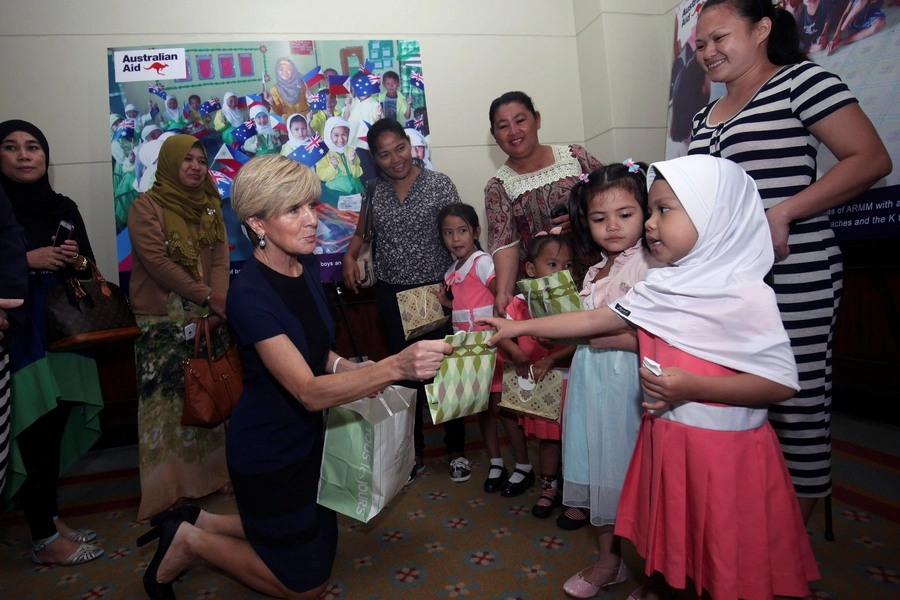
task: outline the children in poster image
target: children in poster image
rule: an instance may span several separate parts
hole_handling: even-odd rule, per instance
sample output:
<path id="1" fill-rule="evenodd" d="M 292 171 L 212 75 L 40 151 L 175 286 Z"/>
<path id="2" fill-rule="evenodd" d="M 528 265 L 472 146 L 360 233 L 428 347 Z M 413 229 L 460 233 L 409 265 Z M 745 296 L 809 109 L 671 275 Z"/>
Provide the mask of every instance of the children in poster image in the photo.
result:
<path id="1" fill-rule="evenodd" d="M 269 117 L 268 111 L 262 105 L 257 105 L 250 108 L 250 118 L 254 121 L 256 129 L 256 134 L 247 139 L 243 144 L 242 149 L 244 152 L 254 156 L 259 156 L 269 154 L 279 154 L 282 145 L 279 133 L 274 128 Z"/>
<path id="2" fill-rule="evenodd" d="M 357 202 L 355 207 L 349 205 L 350 200 L 346 200 L 347 206 L 338 205 L 343 197 L 358 196 L 363 190 L 363 185 L 360 179 L 363 172 L 356 149 L 349 145 L 351 128 L 348 121 L 341 117 L 331 117 L 326 122 L 323 138 L 330 151 L 316 165 L 316 173 L 324 185 L 321 201 L 343 210 L 353 210 L 358 213 L 360 206 Z"/>
<path id="3" fill-rule="evenodd" d="M 561 461 L 561 449 L 562 429 L 560 424 L 525 415 L 517 418 L 526 436 L 533 436 L 539 439 L 539 477 L 541 485 L 541 495 L 532 509 L 532 515 L 537 518 L 548 518 L 562 502 L 559 480 Z M 574 250 L 571 237 L 552 232 L 551 234 L 538 233 L 528 246 L 525 267 L 527 275 L 532 278 L 546 277 L 560 271 L 573 269 Z M 560 367 L 568 367 L 576 350 L 576 346 L 550 344 L 546 346 L 547 340 L 539 341 L 529 336 L 521 336 L 516 342 L 529 361 L 535 381 L 541 381 L 549 370 Z M 516 296 L 507 308 L 507 317 L 516 320 L 526 320 L 532 317 L 525 297 L 521 294 Z"/>
<path id="4" fill-rule="evenodd" d="M 213 126 L 214 130 L 221 133 L 223 143 L 230 144 L 236 143 L 231 132 L 245 122 L 243 111 L 239 107 L 239 101 L 235 93 L 229 91 L 224 94 L 224 100 L 221 110 L 216 112 L 213 118 Z"/>
<path id="5" fill-rule="evenodd" d="M 382 77 L 382 87 L 384 88 L 379 95 L 379 100 L 383 107 L 384 113 L 384 117 L 396 120 L 403 123 L 410 119 L 413 102 L 412 94 L 405 98 L 397 93 L 400 85 L 400 77 L 395 71 L 386 71 Z"/>
<path id="6" fill-rule="evenodd" d="M 308 124 L 306 119 L 300 113 L 294 113 L 288 117 L 286 123 L 289 135 L 288 139 L 282 147 L 281 154 L 286 156 L 290 154 L 301 145 L 305 144 L 310 140 Z"/>
<path id="7" fill-rule="evenodd" d="M 442 304 L 452 310 L 451 320 L 454 331 L 478 331 L 490 329 L 485 326 L 476 326 L 475 320 L 479 317 L 492 315 L 496 284 L 492 257 L 479 249 L 477 240 L 481 232 L 477 214 L 471 206 L 459 202 L 444 207 L 438 214 L 439 233 L 446 248 L 457 259 L 446 272 L 440 298 Z M 529 461 L 525 437 L 514 414 L 501 412 L 499 405 L 502 389 L 503 359 L 513 360 L 520 376 L 527 377 L 530 364 L 528 357 L 513 340 L 503 340 L 499 346 L 507 355 L 502 358 L 498 356 L 492 383 L 488 410 L 478 413 L 478 421 L 491 463 L 488 479 L 483 483 L 483 489 L 489 493 L 499 492 L 505 497 L 519 496 L 535 483 L 535 474 Z M 497 427 L 497 419 L 502 421 L 514 451 L 515 469 L 511 477 L 504 465 L 500 449 Z M 454 479 L 462 482 L 470 477 L 470 469 L 466 462 L 464 479 Z"/>
<path id="8" fill-rule="evenodd" d="M 560 337 L 609 334 L 628 326 L 637 328 L 645 412 L 619 501 L 615 533 L 633 541 L 652 580 L 637 594 L 667 597 L 669 586 L 682 589 L 691 581 L 698 594 L 716 598 L 805 597 L 809 582 L 820 577 L 785 461 L 767 414 L 767 404 L 787 400 L 800 389 L 797 368 L 772 289 L 763 281 L 775 260 L 767 220 L 755 183 L 738 165 L 726 159 L 695 155 L 653 164 L 649 171 L 648 219 L 644 224 L 645 238 L 653 258 L 667 266 L 651 269 L 622 296 L 594 309 L 521 322 L 492 318 L 481 319 L 499 331 L 488 343 L 522 335 Z M 625 581 L 627 573 L 622 563 L 610 564 L 603 581 L 579 578 L 567 593 L 586 599 L 600 588 Z"/>
<path id="9" fill-rule="evenodd" d="M 378 41 L 381 48 L 391 47 L 391 51 L 341 62 L 348 49 L 376 47 L 372 43 L 355 40 L 314 40 L 311 53 L 295 52 L 289 41 L 241 42 L 239 49 L 228 43 L 197 43 L 184 47 L 188 66 L 184 80 L 157 79 L 119 82 L 120 94 L 111 96 L 111 112 L 123 115 L 127 106 L 135 124 L 134 145 L 136 160 L 132 164 L 121 149 L 133 142 L 116 140 L 116 183 L 134 195 L 153 183 L 153 166 L 141 162 L 141 146 L 153 140 L 142 136 L 146 128 L 156 135 L 165 132 L 187 133 L 201 140 L 211 158 L 222 153 L 223 146 L 249 158 L 270 153 L 289 154 L 316 134 L 331 147 L 324 163 L 312 166 L 322 180 L 324 205 L 320 205 L 319 249 L 323 279 L 329 280 L 341 270 L 339 255 L 345 250 L 356 224 L 364 182 L 375 175 L 374 165 L 367 153 L 366 131 L 383 114 L 382 93 L 400 120 L 416 112 L 400 90 L 407 72 L 397 68 L 401 47 L 417 51 L 416 42 Z M 331 75 L 358 79 L 366 85 L 358 89 L 346 81 L 346 95 L 330 93 L 327 77 Z M 128 235 L 118 237 L 120 267 L 127 272 L 130 247 Z M 228 161 L 229 166 L 212 161 L 209 167 L 233 177 L 243 162 Z M 326 134 L 326 123 L 332 117 L 343 117 L 346 136 L 340 128 L 334 135 Z M 119 224 L 125 226 L 129 199 L 118 193 Z M 235 129 L 252 120 L 254 135 L 235 137 Z M 323 93 L 324 107 L 313 110 L 312 96 Z M 416 93 L 416 108 L 424 108 L 425 94 Z M 430 168 L 426 147 L 418 150 Z M 242 240 L 230 239 L 230 247 L 237 249 Z M 273 120 L 275 115 L 284 119 L 284 128 Z M 418 61 L 418 55 L 406 50 L 408 56 Z M 152 146 L 144 154 L 152 161 Z M 149 101 L 146 114 L 139 108 Z M 347 64 L 338 70 L 330 66 Z"/>
<path id="10" fill-rule="evenodd" d="M 135 149 L 134 130 L 132 130 L 132 137 L 116 137 L 116 133 L 124 119 L 122 115 L 116 114 L 110 114 L 111 153 L 113 161 L 113 181 L 114 209 L 117 233 L 122 231 L 127 225 L 127 215 L 131 205 L 138 194 L 134 188 L 135 176 Z"/>

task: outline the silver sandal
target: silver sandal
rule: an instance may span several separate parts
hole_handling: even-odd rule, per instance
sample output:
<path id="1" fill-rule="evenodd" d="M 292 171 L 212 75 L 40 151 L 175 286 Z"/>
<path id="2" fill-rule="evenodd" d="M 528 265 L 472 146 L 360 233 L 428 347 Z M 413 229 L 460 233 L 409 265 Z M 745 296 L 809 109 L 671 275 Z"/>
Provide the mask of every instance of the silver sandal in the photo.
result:
<path id="1" fill-rule="evenodd" d="M 41 551 L 47 547 L 60 536 L 59 531 L 41 544 L 33 544 L 31 551 L 31 557 L 33 562 L 37 564 L 58 564 L 62 566 L 70 566 L 79 565 L 94 560 L 104 553 L 103 549 L 95 545 L 88 542 L 81 543 L 77 550 L 64 561 L 60 563 L 45 563 L 37 558 L 36 553 Z"/>
<path id="2" fill-rule="evenodd" d="M 63 536 L 64 537 L 79 544 L 92 541 L 97 538 L 97 534 L 95 531 L 88 529 L 76 529 L 78 530 L 73 530 Z M 59 518 L 56 516 L 52 518 L 55 521 Z"/>

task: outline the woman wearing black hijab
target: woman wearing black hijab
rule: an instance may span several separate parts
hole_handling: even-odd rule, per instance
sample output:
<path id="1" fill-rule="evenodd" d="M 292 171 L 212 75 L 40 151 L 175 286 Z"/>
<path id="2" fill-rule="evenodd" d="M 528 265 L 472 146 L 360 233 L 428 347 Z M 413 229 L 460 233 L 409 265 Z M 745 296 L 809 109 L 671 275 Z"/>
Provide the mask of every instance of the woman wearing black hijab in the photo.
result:
<path id="1" fill-rule="evenodd" d="M 46 302 L 49 292 L 72 275 L 86 277 L 90 274 L 87 259 L 93 256 L 83 220 L 74 201 L 53 191 L 48 178 L 49 150 L 46 138 L 38 128 L 25 121 L 14 120 L 0 123 L 0 183 L 9 198 L 16 221 L 21 226 L 29 272 L 25 320 L 17 343 L 10 351 L 11 390 L 10 401 L 12 413 L 6 487 L 2 495 L 3 508 L 9 508 L 14 498 L 20 502 L 30 527 L 33 544 L 31 555 L 34 562 L 67 565 L 81 564 L 102 555 L 103 550 L 90 542 L 97 534 L 88 530 L 74 530 L 58 519 L 57 500 L 58 477 L 92 446 L 100 436 L 98 415 L 103 406 L 96 365 L 92 354 L 81 352 L 48 352 Z M 54 238 L 62 220 L 74 226 L 69 239 L 54 247 Z"/>

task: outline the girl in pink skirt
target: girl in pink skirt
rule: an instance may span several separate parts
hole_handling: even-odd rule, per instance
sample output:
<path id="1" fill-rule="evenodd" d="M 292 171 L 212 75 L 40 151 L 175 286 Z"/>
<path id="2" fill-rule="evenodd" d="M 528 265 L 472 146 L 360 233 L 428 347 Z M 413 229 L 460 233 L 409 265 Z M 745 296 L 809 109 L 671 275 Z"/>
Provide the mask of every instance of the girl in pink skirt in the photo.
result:
<path id="1" fill-rule="evenodd" d="M 644 280 L 610 306 L 528 321 L 482 320 L 499 330 L 489 343 L 515 336 L 571 337 L 617 330 L 624 321 L 638 328 L 645 413 L 620 500 L 615 533 L 632 540 L 643 558 L 652 582 L 632 594 L 632 599 L 668 598 L 669 587 L 686 588 L 689 579 L 698 593 L 707 592 L 711 598 L 748 600 L 806 596 L 809 582 L 819 576 L 788 471 L 775 434 L 767 420 L 766 405 L 791 398 L 799 388 L 796 364 L 780 318 L 774 293 L 762 280 L 774 262 L 770 233 L 755 182 L 736 163 L 708 156 L 688 156 L 650 166 L 649 218 L 645 224 L 645 239 L 653 257 L 669 266 L 648 271 Z"/>

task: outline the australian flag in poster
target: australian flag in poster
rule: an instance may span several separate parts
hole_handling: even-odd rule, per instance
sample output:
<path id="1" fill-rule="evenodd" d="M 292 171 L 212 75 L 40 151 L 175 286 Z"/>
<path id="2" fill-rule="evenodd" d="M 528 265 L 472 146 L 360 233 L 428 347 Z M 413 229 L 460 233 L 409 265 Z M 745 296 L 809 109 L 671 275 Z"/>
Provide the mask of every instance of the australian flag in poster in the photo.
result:
<path id="1" fill-rule="evenodd" d="M 201 116 L 206 116 L 216 111 L 221 110 L 221 104 L 219 98 L 215 97 L 210 100 L 201 104 L 198 110 Z"/>
<path id="2" fill-rule="evenodd" d="M 167 93 L 162 85 L 157 83 L 158 84 L 153 84 L 149 85 L 148 91 L 153 94 L 154 94 L 165 100 L 167 99 Z"/>
<path id="3" fill-rule="evenodd" d="M 113 135 L 113 140 L 124 139 L 133 139 L 135 135 L 135 123 L 133 119 L 126 119 L 119 124 Z"/>
<path id="4" fill-rule="evenodd" d="M 311 95 L 310 108 L 312 110 L 326 110 L 327 105 L 326 102 L 326 95 L 322 93 Z"/>
<path id="5" fill-rule="evenodd" d="M 237 142 L 243 143 L 257 134 L 255 123 L 253 120 L 249 120 L 232 130 L 232 136 Z"/>
<path id="6" fill-rule="evenodd" d="M 410 84 L 414 87 L 418 88 L 424 91 L 425 90 L 424 83 L 424 79 L 421 73 L 416 71 L 413 71 L 410 76 Z"/>
<path id="7" fill-rule="evenodd" d="M 297 147 L 288 157 L 311 168 L 320 160 L 323 158 L 328 151 L 328 149 L 321 137 L 316 133 L 310 138 L 308 142 Z"/>
<path id="8" fill-rule="evenodd" d="M 424 131 L 424 116 L 421 115 L 409 120 L 404 124 L 404 128 L 409 129 L 414 129 L 420 132 Z"/>
<path id="9" fill-rule="evenodd" d="M 220 171 L 210 170 L 209 172 L 220 196 L 223 200 L 230 197 L 230 192 L 233 181 L 234 180 Z"/>

